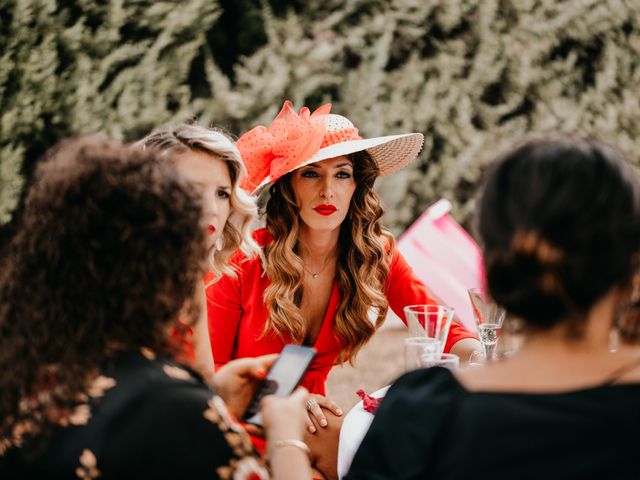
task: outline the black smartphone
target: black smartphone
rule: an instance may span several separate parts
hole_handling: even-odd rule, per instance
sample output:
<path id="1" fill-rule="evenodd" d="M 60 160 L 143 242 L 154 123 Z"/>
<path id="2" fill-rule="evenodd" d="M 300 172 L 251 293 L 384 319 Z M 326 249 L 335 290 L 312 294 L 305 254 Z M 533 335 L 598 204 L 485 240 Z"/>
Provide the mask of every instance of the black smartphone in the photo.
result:
<path id="1" fill-rule="evenodd" d="M 259 387 L 258 388 L 242 419 L 243 422 L 250 423 L 257 425 L 262 426 L 262 419 L 259 409 L 259 405 L 262 398 L 267 395 L 272 394 L 282 397 L 289 395 L 297 387 L 316 354 L 316 350 L 313 348 L 299 345 L 287 344 L 283 349 Z"/>

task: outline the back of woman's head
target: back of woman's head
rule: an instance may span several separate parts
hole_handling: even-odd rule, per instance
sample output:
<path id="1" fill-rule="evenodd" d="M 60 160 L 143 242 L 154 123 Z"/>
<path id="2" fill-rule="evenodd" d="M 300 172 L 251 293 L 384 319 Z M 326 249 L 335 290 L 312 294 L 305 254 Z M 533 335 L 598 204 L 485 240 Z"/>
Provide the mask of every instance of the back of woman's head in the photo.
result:
<path id="1" fill-rule="evenodd" d="M 96 136 L 65 142 L 48 153 L 42 161 L 26 199 L 22 225 L 12 241 L 0 279 L 0 371 L 0 418 L 11 418 L 19 400 L 34 395 L 43 384 L 50 384 L 52 373 L 60 401 L 71 398 L 82 389 L 88 373 L 97 368 L 110 348 L 147 346 L 160 351 L 167 349 L 166 333 L 183 308 L 193 297 L 196 284 L 204 270 L 206 251 L 205 234 L 202 227 L 200 198 L 176 174 L 170 161 L 160 160 L 153 151 L 143 152 Z"/>
<path id="2" fill-rule="evenodd" d="M 489 175 L 480 204 L 478 228 L 484 249 L 488 287 L 494 299 L 511 313 L 523 319 L 530 327 L 545 329 L 560 323 L 581 318 L 612 287 L 625 284 L 631 277 L 640 243 L 640 210 L 638 183 L 634 174 L 619 154 L 610 148 L 595 142 L 571 137 L 560 137 L 555 139 L 529 141 L 506 154 L 497 164 Z"/>

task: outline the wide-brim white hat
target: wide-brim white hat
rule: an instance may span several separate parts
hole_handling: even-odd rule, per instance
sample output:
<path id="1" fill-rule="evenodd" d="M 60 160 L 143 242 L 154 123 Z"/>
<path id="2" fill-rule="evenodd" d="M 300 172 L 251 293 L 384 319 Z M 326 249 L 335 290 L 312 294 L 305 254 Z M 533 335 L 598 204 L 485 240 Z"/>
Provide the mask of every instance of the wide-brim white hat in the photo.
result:
<path id="1" fill-rule="evenodd" d="M 358 131 L 347 117 L 329 113 L 330 104 L 321 107 L 312 114 L 304 107 L 298 116 L 289 101 L 285 103 L 284 108 L 269 127 L 256 127 L 239 138 L 237 144 L 248 171 L 248 177 L 244 186 L 255 195 L 259 195 L 267 186 L 287 174 L 304 166 L 335 157 L 343 156 L 365 150 L 377 164 L 381 177 L 397 172 L 418 156 L 424 142 L 424 136 L 420 133 L 408 133 L 364 139 L 358 136 Z"/>

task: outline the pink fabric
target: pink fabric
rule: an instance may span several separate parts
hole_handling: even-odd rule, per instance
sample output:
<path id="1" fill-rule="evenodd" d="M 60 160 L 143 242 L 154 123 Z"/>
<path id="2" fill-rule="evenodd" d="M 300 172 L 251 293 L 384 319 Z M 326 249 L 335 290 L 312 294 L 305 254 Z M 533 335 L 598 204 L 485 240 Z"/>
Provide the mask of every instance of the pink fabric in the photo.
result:
<path id="1" fill-rule="evenodd" d="M 253 190 L 268 176 L 273 182 L 288 172 L 296 168 L 306 159 L 310 158 L 321 148 L 326 130 L 324 118 L 330 112 L 331 104 L 326 104 L 311 113 L 307 107 L 302 108 L 298 115 L 290 101 L 286 101 L 278 115 L 268 127 L 258 126 L 243 134 L 236 143 L 247 169 L 248 174 L 241 186 L 249 191 Z"/>
<path id="2" fill-rule="evenodd" d="M 484 266 L 480 248 L 470 235 L 448 214 L 452 205 L 446 200 L 442 199 L 433 205 L 399 238 L 397 247 L 414 271 L 416 275 L 443 304 L 454 308 L 458 319 L 469 331 L 475 332 L 476 328 L 471 305 L 467 292 L 467 288 L 480 287 L 485 283 Z"/>
<path id="3" fill-rule="evenodd" d="M 360 389 L 356 393 L 361 399 L 363 403 L 363 409 L 371 414 L 375 414 L 381 402 L 381 399 L 373 397 L 367 394 L 364 390 Z"/>

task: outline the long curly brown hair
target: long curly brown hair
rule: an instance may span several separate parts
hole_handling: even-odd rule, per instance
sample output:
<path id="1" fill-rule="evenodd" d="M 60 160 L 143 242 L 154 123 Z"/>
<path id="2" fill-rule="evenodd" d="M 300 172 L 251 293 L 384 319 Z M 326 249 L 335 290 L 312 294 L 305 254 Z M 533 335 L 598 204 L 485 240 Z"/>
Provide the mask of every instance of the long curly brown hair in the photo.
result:
<path id="1" fill-rule="evenodd" d="M 342 351 L 337 361 L 353 360 L 360 348 L 364 346 L 384 320 L 388 309 L 388 303 L 383 291 L 383 286 L 389 270 L 390 256 L 394 243 L 393 235 L 383 228 L 381 220 L 384 210 L 379 197 L 373 187 L 379 172 L 377 165 L 365 151 L 348 155 L 353 164 L 356 187 L 350 204 L 349 212 L 340 228 L 337 279 L 341 295 L 335 318 L 335 333 L 342 345 Z M 266 226 L 274 241 L 265 249 L 265 271 L 271 283 L 264 292 L 264 300 L 270 311 L 264 332 L 273 332 L 281 336 L 289 336 L 295 341 L 303 341 L 307 332 L 307 325 L 299 310 L 303 293 L 303 263 L 299 253 L 299 213 L 289 174 L 276 182 L 271 188 L 266 208 Z M 375 315 L 375 322 L 370 321 L 371 315 Z"/>
<path id="2" fill-rule="evenodd" d="M 206 268 L 206 243 L 202 220 L 202 206 L 192 187 L 179 180 L 174 166 L 151 151 L 143 152 L 97 136 L 65 141 L 46 154 L 37 170 L 35 180 L 27 195 L 21 225 L 11 242 L 0 276 L 0 379 L 0 447 L 10 447 L 13 440 L 20 442 L 25 429 L 34 437 L 43 434 L 61 413 L 67 412 L 85 396 L 88 383 L 112 348 L 137 348 L 143 346 L 168 354 L 174 353 L 167 341 L 167 334 L 177 318 L 185 312 L 193 317 L 197 312 L 186 307 L 193 304 L 195 288 Z"/>

